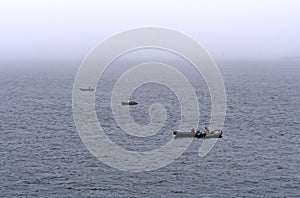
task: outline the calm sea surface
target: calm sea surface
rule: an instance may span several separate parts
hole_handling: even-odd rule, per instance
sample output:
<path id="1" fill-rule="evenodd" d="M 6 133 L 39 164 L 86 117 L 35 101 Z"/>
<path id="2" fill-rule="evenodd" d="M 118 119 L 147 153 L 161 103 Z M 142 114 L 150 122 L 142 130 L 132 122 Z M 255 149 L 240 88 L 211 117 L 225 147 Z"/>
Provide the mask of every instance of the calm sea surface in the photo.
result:
<path id="1" fill-rule="evenodd" d="M 99 161 L 89 152 L 82 142 L 76 130 L 72 113 L 72 90 L 75 77 L 80 62 L 40 62 L 30 63 L 1 63 L 0 71 L 0 197 L 243 197 L 300 197 L 300 63 L 292 62 L 218 62 L 225 83 L 227 98 L 227 111 L 223 130 L 224 138 L 220 139 L 210 153 L 203 158 L 198 157 L 198 153 L 202 140 L 195 140 L 184 154 L 166 167 L 152 171 L 139 173 L 123 172 L 110 167 Z M 166 87 L 155 83 L 146 84 L 137 89 L 131 97 L 141 103 L 130 110 L 132 117 L 138 124 L 147 124 L 149 120 L 148 109 L 152 103 L 159 102 L 165 106 L 168 116 L 165 124 L 158 134 L 144 139 L 131 136 L 123 132 L 114 121 L 110 107 L 111 90 L 119 75 L 118 71 L 108 71 L 102 82 L 98 84 L 96 95 L 96 107 L 97 115 L 105 132 L 115 142 L 128 150 L 143 151 L 159 148 L 172 138 L 172 132 L 178 126 L 180 117 L 180 105 L 173 92 Z M 208 91 L 201 79 L 190 70 L 181 70 L 190 80 L 199 98 L 201 115 L 199 125 L 202 129 L 209 123 L 210 113 L 210 104 Z"/>

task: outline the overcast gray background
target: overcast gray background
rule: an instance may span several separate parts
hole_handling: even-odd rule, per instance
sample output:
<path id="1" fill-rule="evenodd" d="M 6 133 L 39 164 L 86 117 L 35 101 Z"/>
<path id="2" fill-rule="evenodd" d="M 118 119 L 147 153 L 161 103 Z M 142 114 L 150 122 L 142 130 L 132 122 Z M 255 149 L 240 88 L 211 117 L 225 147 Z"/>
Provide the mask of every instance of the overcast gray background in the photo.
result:
<path id="1" fill-rule="evenodd" d="M 191 37 L 208 50 L 215 59 L 289 59 L 300 60 L 300 1 L 294 0 L 287 0 L 277 1 L 273 0 L 257 1 L 184 1 L 179 2 L 171 1 L 140 1 L 136 0 L 124 1 L 107 1 L 71 0 L 63 1 L 55 0 L 50 1 L 28 0 L 5 0 L 0 2 L 0 25 L 1 29 L 0 46 L 0 60 L 67 60 L 72 59 L 81 60 L 98 44 L 112 35 L 134 28 L 150 26 L 164 27 L 179 31 Z"/>

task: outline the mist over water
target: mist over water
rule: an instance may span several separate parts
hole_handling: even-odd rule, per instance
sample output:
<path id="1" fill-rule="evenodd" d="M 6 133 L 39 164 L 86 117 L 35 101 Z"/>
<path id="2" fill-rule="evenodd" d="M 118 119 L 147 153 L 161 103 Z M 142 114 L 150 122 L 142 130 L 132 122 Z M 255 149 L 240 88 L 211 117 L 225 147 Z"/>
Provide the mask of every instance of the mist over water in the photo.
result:
<path id="1" fill-rule="evenodd" d="M 197 196 L 226 197 L 256 196 L 271 197 L 299 197 L 300 165 L 299 140 L 300 122 L 299 117 L 300 85 L 300 73 L 299 62 L 284 60 L 280 61 L 217 61 L 225 83 L 227 98 L 227 112 L 223 130 L 224 134 L 209 154 L 202 159 L 197 156 L 202 139 L 195 139 L 189 148 L 182 156 L 166 167 L 154 171 L 138 173 L 122 172 L 106 165 L 99 161 L 89 152 L 81 141 L 74 124 L 72 112 L 72 90 L 74 80 L 80 61 L 64 62 L 43 61 L 37 62 L 8 62 L 0 66 L 0 130 L 1 134 L 0 143 L 1 162 L 0 171 L 0 194 L 4 197 L 36 196 L 41 197 L 85 196 L 102 197 L 122 197 L 141 196 L 193 197 Z M 144 139 L 130 136 L 118 128 L 111 114 L 109 101 L 112 88 L 121 71 L 112 69 L 107 71 L 102 82 L 98 84 L 96 95 L 96 110 L 98 118 L 105 121 L 102 126 L 109 137 L 116 143 L 129 150 L 143 151 L 158 148 L 171 139 L 180 118 L 180 105 L 173 93 L 167 87 L 153 83 L 143 85 L 133 93 L 132 99 L 139 101 L 139 106 L 130 108 L 131 115 L 137 123 L 145 124 L 149 122 L 148 108 L 156 101 L 166 106 L 168 116 L 165 125 L 156 135 Z M 182 68 L 178 66 L 195 88 L 200 103 L 200 127 L 202 128 L 209 124 L 210 112 L 210 97 L 204 81 L 187 66 Z M 115 67 L 134 64 L 134 59 L 130 62 L 115 62 Z"/>

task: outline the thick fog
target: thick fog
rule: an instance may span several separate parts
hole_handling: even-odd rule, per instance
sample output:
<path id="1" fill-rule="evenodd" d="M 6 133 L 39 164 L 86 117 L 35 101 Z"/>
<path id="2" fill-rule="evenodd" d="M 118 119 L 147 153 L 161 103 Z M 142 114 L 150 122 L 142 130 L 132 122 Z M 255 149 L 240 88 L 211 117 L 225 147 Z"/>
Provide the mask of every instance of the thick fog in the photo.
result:
<path id="1" fill-rule="evenodd" d="M 272 0 L 258 1 L 183 1 L 179 2 L 173 1 L 90 1 L 79 0 L 75 1 L 47 1 L 31 0 L 25 1 L 5 0 L 0 2 L 0 22 L 1 26 L 0 49 L 0 60 L 61 60 L 82 59 L 99 43 L 113 35 L 132 28 L 151 26 L 168 28 L 182 32 L 198 42 L 216 59 L 300 59 L 300 1 L 276 1 Z"/>

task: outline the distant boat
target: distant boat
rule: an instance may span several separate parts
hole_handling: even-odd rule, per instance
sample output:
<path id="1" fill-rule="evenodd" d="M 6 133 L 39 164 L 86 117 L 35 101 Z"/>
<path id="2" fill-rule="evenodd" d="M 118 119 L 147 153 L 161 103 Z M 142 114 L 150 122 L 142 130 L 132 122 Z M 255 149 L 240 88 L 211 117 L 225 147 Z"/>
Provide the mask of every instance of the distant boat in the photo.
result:
<path id="1" fill-rule="evenodd" d="M 174 136 L 175 134 L 175 138 L 206 138 L 204 139 L 213 138 L 222 138 L 223 132 L 220 130 L 216 130 L 212 131 L 208 132 L 210 133 L 198 132 L 184 132 L 174 131 L 173 134 Z"/>
<path id="2" fill-rule="evenodd" d="M 89 88 L 80 88 L 81 91 L 95 91 L 95 89 L 90 87 L 89 85 Z"/>
<path id="3" fill-rule="evenodd" d="M 130 101 L 126 102 L 121 102 L 122 105 L 137 105 L 138 103 L 134 101 Z"/>

